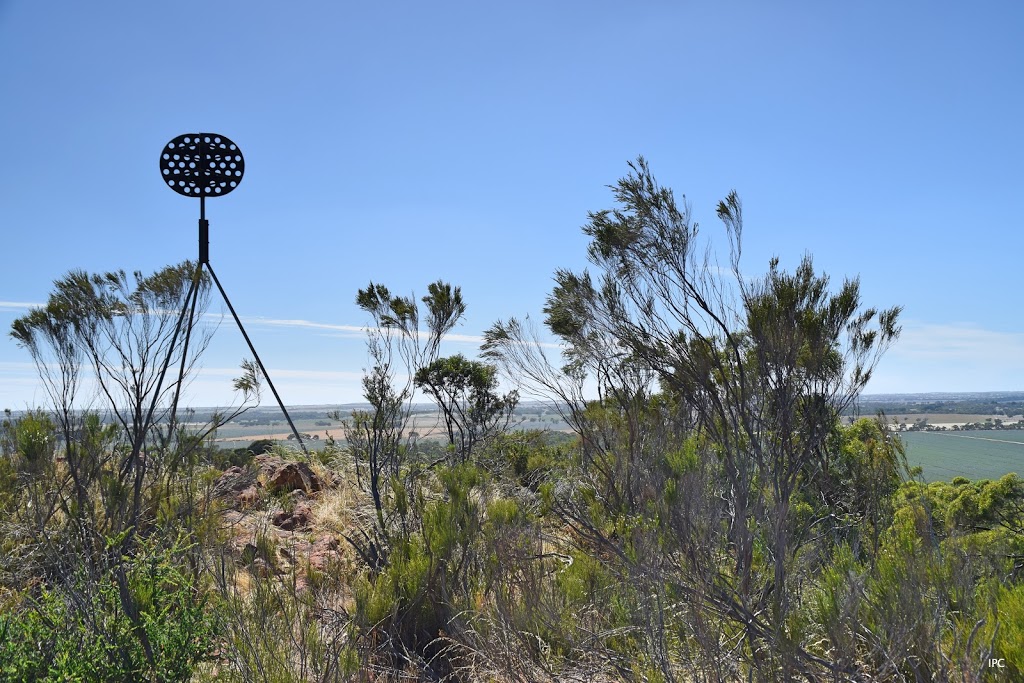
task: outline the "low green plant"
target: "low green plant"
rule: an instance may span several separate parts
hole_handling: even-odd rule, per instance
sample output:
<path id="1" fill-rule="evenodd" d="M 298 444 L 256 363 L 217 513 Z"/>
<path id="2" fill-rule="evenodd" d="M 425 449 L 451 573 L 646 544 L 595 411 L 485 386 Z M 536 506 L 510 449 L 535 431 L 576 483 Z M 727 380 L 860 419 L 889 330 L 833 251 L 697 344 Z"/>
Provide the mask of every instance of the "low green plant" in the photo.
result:
<path id="1" fill-rule="evenodd" d="M 206 597 L 180 563 L 180 555 L 187 549 L 147 547 L 134 557 L 122 559 L 95 578 L 80 568 L 63 582 L 46 587 L 26 598 L 20 608 L 0 615 L 0 679 L 14 681 L 152 681 L 166 682 L 190 680 L 197 664 L 208 657 L 214 645 L 213 623 L 206 609 Z"/>
<path id="2" fill-rule="evenodd" d="M 995 634 L 995 656 L 1005 659 L 1008 668 L 1006 673 L 1019 677 L 1024 677 L 1024 584 L 1019 584 L 1015 586 L 1002 588 L 997 599 L 998 629 Z"/>

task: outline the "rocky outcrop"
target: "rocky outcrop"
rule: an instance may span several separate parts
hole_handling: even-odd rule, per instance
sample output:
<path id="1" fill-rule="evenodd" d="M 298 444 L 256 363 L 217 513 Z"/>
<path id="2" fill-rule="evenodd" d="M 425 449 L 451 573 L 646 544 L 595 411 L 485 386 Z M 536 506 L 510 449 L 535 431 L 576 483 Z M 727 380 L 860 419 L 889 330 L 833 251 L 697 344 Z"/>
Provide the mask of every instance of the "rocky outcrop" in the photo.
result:
<path id="1" fill-rule="evenodd" d="M 262 489 L 272 493 L 288 493 L 301 492 L 306 495 L 313 495 L 338 483 L 332 475 L 328 475 L 326 480 L 320 476 L 305 462 L 290 462 L 270 454 L 263 454 L 255 457 L 250 468 L 233 466 L 224 471 L 215 482 L 213 492 L 217 497 L 229 499 L 240 509 L 252 508 L 260 502 Z"/>
<path id="2" fill-rule="evenodd" d="M 274 472 L 268 480 L 267 489 L 272 492 L 290 492 L 296 490 L 301 490 L 308 494 L 316 493 L 323 489 L 323 485 L 320 479 L 307 464 L 299 462 L 291 462 L 285 464 Z"/>
<path id="3" fill-rule="evenodd" d="M 214 483 L 213 494 L 219 497 L 236 497 L 242 492 L 256 485 L 256 472 L 237 466 L 232 466 L 223 472 Z"/>
<path id="4" fill-rule="evenodd" d="M 303 530 L 309 527 L 312 521 L 312 513 L 309 504 L 305 502 L 299 502 L 292 511 L 282 511 L 275 514 L 271 519 L 271 523 L 281 529 L 287 531 Z"/>
<path id="5" fill-rule="evenodd" d="M 276 456 L 270 455 L 259 455 L 253 461 L 259 469 L 260 473 L 266 476 L 267 482 L 266 487 L 269 492 L 289 492 L 300 490 L 307 494 L 313 494 L 325 489 L 325 484 L 306 462 L 287 462 Z"/>

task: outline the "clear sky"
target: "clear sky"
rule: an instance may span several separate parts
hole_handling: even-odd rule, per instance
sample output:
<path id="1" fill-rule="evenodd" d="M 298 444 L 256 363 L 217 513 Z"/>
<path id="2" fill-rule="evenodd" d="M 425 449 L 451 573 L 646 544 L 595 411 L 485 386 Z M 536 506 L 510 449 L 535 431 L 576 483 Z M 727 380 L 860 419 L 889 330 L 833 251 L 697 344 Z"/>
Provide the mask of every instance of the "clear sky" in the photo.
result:
<path id="1" fill-rule="evenodd" d="M 445 351 L 475 355 L 478 335 L 497 319 L 539 313 L 556 267 L 584 268 L 586 211 L 611 207 L 608 185 L 626 173 L 626 161 L 644 154 L 659 181 L 687 198 L 705 232 L 720 231 L 713 207 L 734 187 L 745 204 L 744 272 L 761 273 L 774 254 L 791 268 L 806 251 L 835 280 L 860 275 L 866 305 L 904 305 L 904 337 L 881 364 L 868 392 L 1024 390 L 1024 220 L 1024 3 L 1006 2 L 501 2 L 178 1 L 49 2 L 0 0 L 0 255 L 0 408 L 20 409 L 45 400 L 28 355 L 6 335 L 14 318 L 46 299 L 54 280 L 69 270 L 154 269 L 196 256 L 196 202 L 168 191 L 158 172 L 158 153 L 171 137 L 193 131 L 224 133 L 240 145 L 247 159 L 245 180 L 234 194 L 208 202 L 213 264 L 287 404 L 359 401 L 359 377 L 367 361 L 354 294 L 372 280 L 418 296 L 438 277 L 463 286 L 469 315 Z M 198 406 L 230 401 L 230 377 L 248 349 L 228 318 L 221 325 L 190 399 Z"/>

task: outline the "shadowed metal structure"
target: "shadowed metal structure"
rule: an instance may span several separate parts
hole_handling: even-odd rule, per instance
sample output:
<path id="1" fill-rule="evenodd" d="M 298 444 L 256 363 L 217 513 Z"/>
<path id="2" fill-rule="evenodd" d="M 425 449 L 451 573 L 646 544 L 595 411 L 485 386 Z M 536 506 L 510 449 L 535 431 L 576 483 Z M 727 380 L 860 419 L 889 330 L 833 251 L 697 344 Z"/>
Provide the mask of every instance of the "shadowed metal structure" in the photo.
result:
<path id="1" fill-rule="evenodd" d="M 224 196 L 238 187 L 244 175 L 244 158 L 239 147 L 226 136 L 210 133 L 180 134 L 165 145 L 160 158 L 161 173 L 169 187 L 183 196 L 199 198 L 200 203 L 198 264 L 186 299 L 189 303 L 180 313 L 170 345 L 172 351 L 188 313 L 188 324 L 185 328 L 185 339 L 171 416 L 171 429 L 175 426 L 176 412 L 203 268 L 207 269 L 229 309 L 301 448 L 309 456 L 303 440 L 281 399 L 209 260 L 209 223 L 205 215 L 205 198 Z M 170 361 L 170 350 L 162 370 L 157 388 L 158 394 Z"/>

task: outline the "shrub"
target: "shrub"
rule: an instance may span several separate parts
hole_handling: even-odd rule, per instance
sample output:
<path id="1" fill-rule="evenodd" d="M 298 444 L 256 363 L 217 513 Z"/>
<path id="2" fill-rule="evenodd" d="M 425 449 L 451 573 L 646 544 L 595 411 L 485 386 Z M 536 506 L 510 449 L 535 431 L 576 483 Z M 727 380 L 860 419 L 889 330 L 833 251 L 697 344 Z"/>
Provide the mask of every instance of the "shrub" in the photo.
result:
<path id="1" fill-rule="evenodd" d="M 189 681 L 196 665 L 210 654 L 213 642 L 213 626 L 206 612 L 206 601 L 193 580 L 176 564 L 181 548 L 150 549 L 109 569 L 95 579 L 79 568 L 66 582 L 41 589 L 35 599 L 27 601 L 22 608 L 0 615 L 0 679 L 19 681 Z"/>

